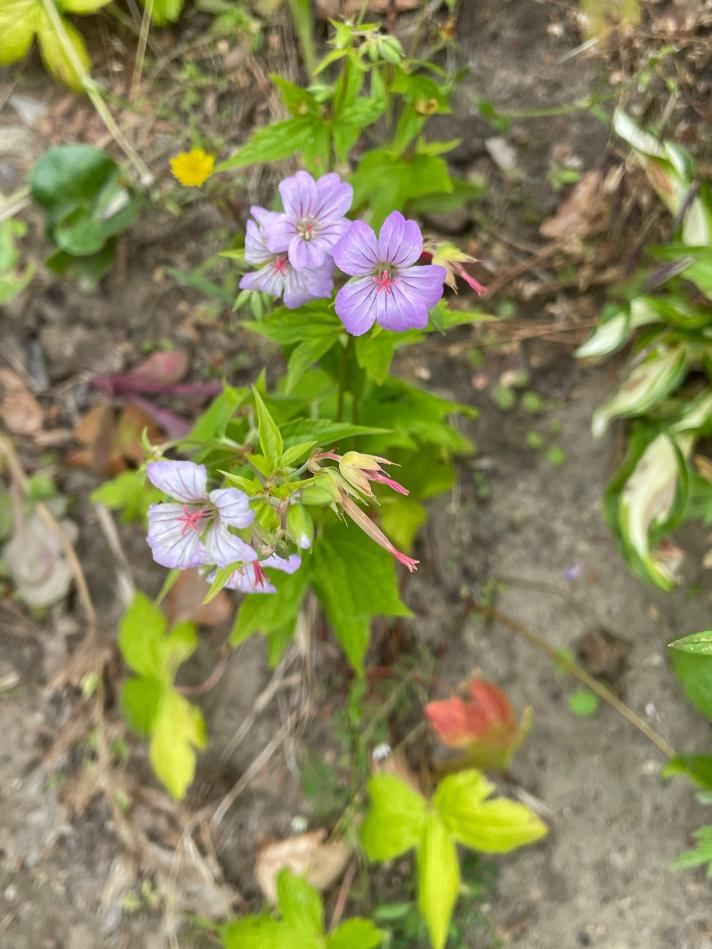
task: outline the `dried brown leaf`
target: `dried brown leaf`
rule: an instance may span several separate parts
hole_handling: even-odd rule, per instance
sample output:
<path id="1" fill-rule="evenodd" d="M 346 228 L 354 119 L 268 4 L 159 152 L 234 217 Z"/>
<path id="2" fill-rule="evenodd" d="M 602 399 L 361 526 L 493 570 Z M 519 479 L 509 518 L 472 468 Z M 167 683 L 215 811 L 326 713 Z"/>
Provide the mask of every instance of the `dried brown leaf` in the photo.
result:
<path id="1" fill-rule="evenodd" d="M 304 875 L 313 886 L 320 890 L 324 890 L 334 883 L 342 874 L 351 856 L 353 848 L 341 839 L 326 842 L 327 832 L 322 828 L 266 844 L 258 850 L 255 868 L 255 876 L 262 892 L 272 904 L 276 900 L 276 876 L 281 869 L 286 867 L 296 874 Z"/>
<path id="2" fill-rule="evenodd" d="M 234 606 L 229 594 L 224 590 L 207 604 L 203 603 L 210 586 L 195 568 L 182 571 L 176 583 L 171 587 L 166 599 L 166 613 L 170 626 L 185 620 L 191 620 L 203 626 L 219 626 L 231 616 Z"/>
<path id="3" fill-rule="evenodd" d="M 0 368 L 0 418 L 11 434 L 28 436 L 34 434 L 42 427 L 44 416 L 42 408 L 19 376 L 8 368 Z"/>

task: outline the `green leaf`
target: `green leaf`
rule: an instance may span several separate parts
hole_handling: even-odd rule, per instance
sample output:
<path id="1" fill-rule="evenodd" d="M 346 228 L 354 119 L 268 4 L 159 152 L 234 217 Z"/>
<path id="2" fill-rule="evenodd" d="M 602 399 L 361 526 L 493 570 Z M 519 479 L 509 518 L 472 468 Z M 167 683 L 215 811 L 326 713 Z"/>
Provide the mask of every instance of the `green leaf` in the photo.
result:
<path id="1" fill-rule="evenodd" d="M 315 545 L 312 570 L 312 584 L 336 637 L 354 669 L 360 673 L 369 638 L 371 618 L 378 615 L 395 616 L 412 615 L 399 596 L 394 559 L 354 525 L 345 525 L 335 521 L 325 530 L 320 542 Z"/>
<path id="2" fill-rule="evenodd" d="M 43 207 L 48 234 L 61 250 L 73 256 L 89 257 L 100 252 L 111 237 L 127 229 L 136 216 L 137 206 L 124 182 L 121 170 L 113 159 L 100 150 L 87 145 L 60 145 L 45 152 L 32 167 L 29 177 L 30 188 L 35 201 Z"/>
<path id="3" fill-rule="evenodd" d="M 112 479 L 106 481 L 91 493 L 90 498 L 93 503 L 100 503 L 113 510 L 121 511 L 121 520 L 125 522 L 144 519 L 151 504 L 161 499 L 162 493 L 150 483 L 141 471 L 124 471 Z"/>
<path id="4" fill-rule="evenodd" d="M 393 495 L 380 499 L 381 507 L 381 526 L 397 547 L 409 553 L 420 529 L 427 520 L 428 514 L 424 505 L 413 497 L 397 496 Z"/>
<path id="5" fill-rule="evenodd" d="M 160 609 L 143 593 L 137 592 L 121 621 L 119 631 L 119 646 L 125 662 L 132 670 L 140 675 L 161 677 L 159 673 L 160 665 L 159 648 L 158 644 L 166 629 L 166 620 Z"/>
<path id="6" fill-rule="evenodd" d="M 319 360 L 323 355 L 329 351 L 336 342 L 336 335 L 304 340 L 297 345 L 291 353 L 288 361 L 285 392 L 291 393 L 309 367 Z"/>
<path id="7" fill-rule="evenodd" d="M 58 5 L 63 11 L 76 14 L 90 14 L 96 12 L 100 9 L 108 4 L 112 0 L 59 0 Z"/>
<path id="8" fill-rule="evenodd" d="M 670 651 L 671 662 L 676 675 L 680 682 L 683 692 L 690 703 L 694 705 L 707 719 L 712 720 L 712 659 L 705 654 L 687 652 L 674 649 Z"/>
<path id="9" fill-rule="evenodd" d="M 38 11 L 37 34 L 41 56 L 48 71 L 52 77 L 79 92 L 84 89 L 84 80 L 90 71 L 91 61 L 84 41 L 78 30 L 65 18 L 57 16 L 58 29 L 43 8 Z"/>
<path id="10" fill-rule="evenodd" d="M 274 469 L 278 467 L 284 448 L 282 436 L 280 431 L 257 389 L 253 387 L 253 395 L 257 414 L 259 438 L 263 453 Z"/>
<path id="11" fill-rule="evenodd" d="M 707 863 L 712 863 L 712 825 L 708 825 L 700 828 L 693 833 L 693 837 L 697 840 L 697 844 L 695 849 L 681 854 L 673 861 L 672 866 L 675 869 L 689 869 Z M 708 867 L 707 875 L 709 879 L 712 874 L 712 867 Z"/>
<path id="12" fill-rule="evenodd" d="M 579 717 L 589 717 L 595 714 L 600 705 L 600 701 L 594 693 L 584 688 L 575 690 L 567 697 L 567 703 L 570 710 L 573 714 Z"/>
<path id="13" fill-rule="evenodd" d="M 312 94 L 306 90 L 285 79 L 277 74 L 271 74 L 270 79 L 279 89 L 282 100 L 287 108 L 295 117 L 302 116 L 307 113 L 317 114 L 318 109 L 318 105 Z"/>
<path id="14" fill-rule="evenodd" d="M 122 712 L 128 723 L 141 737 L 149 737 L 158 713 L 159 706 L 166 688 L 165 684 L 156 679 L 142 676 L 129 678 L 123 685 L 121 692 L 121 706 Z"/>
<path id="15" fill-rule="evenodd" d="M 683 638 L 676 640 L 669 644 L 669 648 L 700 655 L 712 656 L 712 631 L 707 630 L 700 632 L 691 634 Z"/>
<path id="16" fill-rule="evenodd" d="M 183 0 L 153 0 L 153 4 L 151 10 L 151 20 L 159 26 L 176 22 L 179 18 L 184 6 Z M 147 0 L 141 0 L 143 5 L 147 6 Z"/>
<path id="17" fill-rule="evenodd" d="M 302 567 L 293 574 L 283 574 L 275 575 L 273 580 L 278 592 L 269 595 L 256 593 L 245 596 L 241 604 L 228 643 L 235 646 L 256 632 L 267 636 L 288 626 L 293 631 L 301 604 L 309 585 L 309 568 L 307 563 L 303 563 Z"/>
<path id="18" fill-rule="evenodd" d="M 296 310 L 291 310 L 285 307 L 279 307 L 261 321 L 242 321 L 241 325 L 251 331 L 284 345 L 299 344 L 302 340 L 337 336 L 343 328 L 329 301 L 314 301 L 300 307 Z"/>
<path id="19" fill-rule="evenodd" d="M 272 124 L 253 133 L 246 144 L 228 159 L 217 166 L 216 171 L 221 172 L 246 167 L 253 164 L 281 160 L 292 155 L 308 143 L 314 132 L 314 123 L 310 117 L 300 117 Z"/>
<path id="20" fill-rule="evenodd" d="M 320 444 L 330 444 L 359 435 L 377 435 L 389 431 L 384 428 L 365 425 L 356 425 L 344 422 L 335 422 L 328 419 L 298 419 L 289 422 L 282 426 L 282 431 L 286 448 L 311 439 Z"/>
<path id="21" fill-rule="evenodd" d="M 595 411 L 592 420 L 592 434 L 597 438 L 604 434 L 610 421 L 615 418 L 636 416 L 644 414 L 670 394 L 683 379 L 687 368 L 688 354 L 686 346 L 668 347 L 659 344 L 641 364 L 634 369 L 615 395 Z"/>
<path id="22" fill-rule="evenodd" d="M 29 53 L 38 25 L 42 5 L 35 0 L 16 0 L 9 2 L 5 1 L 0 6 L 0 65 L 8 65 L 22 59 Z"/>
<path id="23" fill-rule="evenodd" d="M 245 402 L 249 390 L 241 388 L 236 388 L 224 383 L 223 392 L 215 398 L 208 408 L 197 418 L 187 440 L 202 442 L 210 442 L 224 436 L 228 424 L 239 407 Z"/>
<path id="24" fill-rule="evenodd" d="M 277 895 L 277 905 L 281 914 L 285 921 L 294 931 L 307 936 L 317 936 L 322 934 L 324 926 L 323 907 L 319 891 L 303 877 L 284 867 L 278 872 L 276 885 Z"/>
<path id="25" fill-rule="evenodd" d="M 662 772 L 663 777 L 679 775 L 684 775 L 699 786 L 707 790 L 712 790 L 712 755 L 706 754 L 677 754 L 669 760 Z"/>
<path id="26" fill-rule="evenodd" d="M 387 149 L 375 149 L 365 154 L 351 178 L 354 189 L 354 208 L 368 203 L 371 209 L 371 223 L 374 228 L 379 228 L 388 214 L 395 208 L 404 207 L 410 199 L 437 192 L 451 192 L 452 184 L 446 162 L 440 157 L 418 154 L 407 157 L 398 157 Z"/>
<path id="27" fill-rule="evenodd" d="M 372 921 L 361 918 L 352 918 L 339 925 L 327 938 L 326 943 L 327 949 L 375 949 L 382 944 L 383 934 Z"/>
<path id="28" fill-rule="evenodd" d="M 477 770 L 468 770 L 446 777 L 439 785 L 433 798 L 433 802 L 449 831 L 457 841 L 473 849 L 490 853 L 504 853 L 535 841 L 547 834 L 547 828 L 539 818 L 523 804 L 503 798 L 485 800 L 495 789 Z"/>
<path id="29" fill-rule="evenodd" d="M 356 338 L 355 346 L 358 365 L 365 371 L 369 379 L 379 385 L 383 383 L 387 377 L 394 353 L 396 343 L 395 339 L 396 333 L 382 332 L 374 335 L 364 335 Z"/>
<path id="30" fill-rule="evenodd" d="M 283 923 L 266 916 L 250 916 L 231 922 L 223 929 L 222 936 L 224 949 L 305 949 L 300 936 L 294 933 Z"/>
<path id="31" fill-rule="evenodd" d="M 441 818 L 435 813 L 428 813 L 417 852 L 418 886 L 418 901 L 421 914 L 425 920 L 433 949 L 443 949 L 446 943 L 448 930 L 460 883 L 460 873 L 456 849 Z"/>
<path id="32" fill-rule="evenodd" d="M 375 775 L 369 780 L 368 789 L 371 801 L 371 807 L 363 822 L 360 832 L 361 843 L 370 861 L 390 860 L 417 846 L 420 841 L 426 817 L 426 803 L 423 797 L 414 790 L 405 782 L 394 775 L 384 773 Z"/>
<path id="33" fill-rule="evenodd" d="M 297 465 L 305 459 L 317 445 L 317 441 L 307 441 L 288 447 L 283 453 L 280 462 L 281 467 L 293 467 Z"/>
<path id="34" fill-rule="evenodd" d="M 150 761 L 157 775 L 174 798 L 182 799 L 194 777 L 196 756 L 195 749 L 205 748 L 205 727 L 201 712 L 197 707 L 192 705 L 179 693 L 174 690 L 165 690 L 161 698 L 152 727 L 152 735 L 149 752 Z"/>

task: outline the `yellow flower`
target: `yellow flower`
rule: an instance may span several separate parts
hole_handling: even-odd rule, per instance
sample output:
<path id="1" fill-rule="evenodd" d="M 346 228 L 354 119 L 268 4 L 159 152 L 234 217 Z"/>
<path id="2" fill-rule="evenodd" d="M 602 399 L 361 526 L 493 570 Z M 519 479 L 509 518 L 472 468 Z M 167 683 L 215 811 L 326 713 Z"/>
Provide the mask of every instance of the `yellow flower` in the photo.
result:
<path id="1" fill-rule="evenodd" d="M 200 187 L 212 174 L 215 163 L 215 156 L 206 152 L 200 148 L 194 148 L 187 152 L 181 152 L 170 159 L 171 170 L 175 178 L 185 187 Z"/>

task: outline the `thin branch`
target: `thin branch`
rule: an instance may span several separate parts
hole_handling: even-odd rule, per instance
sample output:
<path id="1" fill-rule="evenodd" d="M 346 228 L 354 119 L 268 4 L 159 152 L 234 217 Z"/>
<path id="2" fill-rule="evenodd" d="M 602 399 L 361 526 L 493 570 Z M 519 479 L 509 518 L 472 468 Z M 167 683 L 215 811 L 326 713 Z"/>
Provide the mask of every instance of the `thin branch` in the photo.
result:
<path id="1" fill-rule="evenodd" d="M 675 749 L 608 688 L 592 676 L 576 662 L 561 654 L 547 642 L 522 624 L 505 614 L 471 599 L 470 604 L 473 609 L 495 621 L 532 645 L 554 662 L 558 666 L 576 678 L 610 706 L 651 741 L 665 756 L 674 757 Z"/>
<path id="2" fill-rule="evenodd" d="M 130 88 L 129 97 L 129 104 L 134 104 L 139 94 L 146 49 L 153 12 L 154 0 L 146 0 L 140 30 L 139 39 Z"/>

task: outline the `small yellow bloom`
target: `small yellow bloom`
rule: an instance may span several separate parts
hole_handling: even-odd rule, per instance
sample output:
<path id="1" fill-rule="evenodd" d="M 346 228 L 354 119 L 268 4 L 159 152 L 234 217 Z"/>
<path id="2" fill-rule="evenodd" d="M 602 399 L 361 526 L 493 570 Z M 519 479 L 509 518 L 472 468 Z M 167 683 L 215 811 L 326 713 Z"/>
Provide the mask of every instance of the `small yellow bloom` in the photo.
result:
<path id="1" fill-rule="evenodd" d="M 200 187 L 212 174 L 215 163 L 215 156 L 206 152 L 200 148 L 194 148 L 187 152 L 181 152 L 170 159 L 171 170 L 175 178 L 185 187 Z"/>

